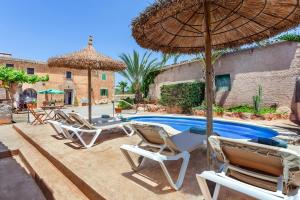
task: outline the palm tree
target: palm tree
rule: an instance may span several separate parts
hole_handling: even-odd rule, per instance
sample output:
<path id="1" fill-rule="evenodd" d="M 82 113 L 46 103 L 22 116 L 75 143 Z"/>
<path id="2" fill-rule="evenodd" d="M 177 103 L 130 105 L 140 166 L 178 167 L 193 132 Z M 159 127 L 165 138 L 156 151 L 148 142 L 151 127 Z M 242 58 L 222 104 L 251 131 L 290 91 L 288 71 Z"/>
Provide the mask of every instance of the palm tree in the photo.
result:
<path id="1" fill-rule="evenodd" d="M 123 53 L 119 56 L 127 66 L 126 70 L 119 72 L 122 76 L 126 78 L 132 85 L 134 90 L 135 90 L 135 98 L 136 102 L 141 102 L 142 98 L 141 88 L 145 78 L 149 73 L 159 68 L 161 66 L 160 65 L 157 61 L 157 59 L 150 59 L 151 53 L 146 51 L 141 58 L 138 52 L 134 50 L 132 55 Z"/>
<path id="2" fill-rule="evenodd" d="M 178 59 L 182 56 L 182 54 L 176 53 L 177 54 L 172 54 L 173 60 L 173 64 L 177 64 L 178 63 Z"/>
<path id="3" fill-rule="evenodd" d="M 128 84 L 126 84 L 128 83 L 124 81 L 120 81 L 118 84 L 118 86 L 120 89 L 122 94 L 126 93 L 125 92 L 125 88 L 126 89 Z"/>
<path id="4" fill-rule="evenodd" d="M 182 56 L 182 54 L 176 53 L 174 54 L 163 54 L 161 55 L 161 59 L 160 63 L 161 67 L 164 67 L 170 59 L 173 59 L 171 64 L 176 64 L 178 63 L 178 59 Z"/>

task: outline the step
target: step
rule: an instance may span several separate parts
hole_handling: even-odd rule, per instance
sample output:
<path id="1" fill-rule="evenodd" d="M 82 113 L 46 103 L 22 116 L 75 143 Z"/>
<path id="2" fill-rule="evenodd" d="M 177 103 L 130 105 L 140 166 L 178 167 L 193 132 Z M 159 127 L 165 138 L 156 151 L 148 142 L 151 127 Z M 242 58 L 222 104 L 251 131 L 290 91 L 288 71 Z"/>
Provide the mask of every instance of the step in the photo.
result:
<path id="1" fill-rule="evenodd" d="M 57 199 L 55 200 L 66 199 L 87 200 L 88 198 L 83 194 L 79 188 L 75 185 L 45 157 L 32 145 L 21 136 L 17 133 L 11 125 L 4 126 L 0 126 L 0 156 L 4 157 L 7 156 L 17 156 L 16 160 L 27 170 L 34 179 L 41 189 L 47 199 Z"/>

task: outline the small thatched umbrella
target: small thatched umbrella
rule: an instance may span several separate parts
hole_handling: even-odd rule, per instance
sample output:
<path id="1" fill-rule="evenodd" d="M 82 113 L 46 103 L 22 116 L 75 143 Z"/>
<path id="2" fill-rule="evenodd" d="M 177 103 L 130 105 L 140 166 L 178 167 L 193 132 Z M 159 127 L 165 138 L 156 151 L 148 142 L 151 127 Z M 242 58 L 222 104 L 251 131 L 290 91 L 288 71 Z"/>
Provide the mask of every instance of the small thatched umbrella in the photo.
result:
<path id="1" fill-rule="evenodd" d="M 207 138 L 211 135 L 213 127 L 212 102 L 213 104 L 213 68 L 211 62 L 211 52 L 212 48 L 218 49 L 238 46 L 267 38 L 296 26 L 300 23 L 300 11 L 299 0 L 200 0 L 157 0 L 156 3 L 149 7 L 137 18 L 132 22 L 132 27 L 133 36 L 142 47 L 151 49 L 155 51 L 161 51 L 165 53 L 195 53 L 205 50 L 206 74 L 207 121 Z M 207 154 L 208 156 L 208 165 L 210 168 L 210 149 L 208 144 Z"/>
<path id="2" fill-rule="evenodd" d="M 92 103 L 91 102 L 91 70 L 95 70 L 116 71 L 121 71 L 125 69 L 125 67 L 124 63 L 114 60 L 111 58 L 103 55 L 97 52 L 93 46 L 93 39 L 91 35 L 88 42 L 88 46 L 80 51 L 65 55 L 48 59 L 48 66 L 51 67 L 74 68 L 72 69 L 87 70 L 88 72 L 88 95 L 89 103 L 88 101 L 89 111 L 89 120 L 91 123 L 91 112 L 92 114 L 91 107 Z"/>

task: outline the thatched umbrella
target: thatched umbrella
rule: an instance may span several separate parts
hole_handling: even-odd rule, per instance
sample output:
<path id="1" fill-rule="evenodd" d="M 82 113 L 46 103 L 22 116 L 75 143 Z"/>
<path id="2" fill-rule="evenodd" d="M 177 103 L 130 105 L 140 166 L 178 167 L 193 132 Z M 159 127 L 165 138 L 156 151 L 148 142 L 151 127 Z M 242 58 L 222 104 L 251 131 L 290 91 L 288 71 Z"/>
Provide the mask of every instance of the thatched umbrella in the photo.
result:
<path id="1" fill-rule="evenodd" d="M 207 121 L 207 138 L 211 135 L 213 127 L 213 115 L 212 111 L 213 95 L 213 68 L 211 62 L 211 54 L 212 48 L 217 49 L 234 47 L 268 38 L 296 26 L 300 23 L 300 11 L 299 0 L 198 0 L 159 0 L 151 6 L 146 9 L 140 16 L 133 20 L 132 27 L 133 36 L 142 47 L 151 49 L 155 51 L 161 51 L 165 53 L 195 53 L 205 50 L 206 74 Z M 208 144 L 207 154 L 208 156 L 208 165 L 210 168 L 210 149 Z"/>
<path id="2" fill-rule="evenodd" d="M 103 55 L 97 52 L 93 46 L 93 40 L 92 36 L 89 36 L 88 46 L 80 51 L 69 54 L 48 59 L 48 66 L 51 67 L 74 68 L 73 69 L 87 70 L 88 72 L 88 95 L 89 103 L 88 101 L 89 111 L 89 120 L 91 123 L 91 112 L 92 114 L 91 107 L 92 103 L 91 102 L 91 70 L 95 70 L 116 71 L 121 71 L 125 69 L 125 67 L 124 63 L 114 60 L 111 58 Z"/>

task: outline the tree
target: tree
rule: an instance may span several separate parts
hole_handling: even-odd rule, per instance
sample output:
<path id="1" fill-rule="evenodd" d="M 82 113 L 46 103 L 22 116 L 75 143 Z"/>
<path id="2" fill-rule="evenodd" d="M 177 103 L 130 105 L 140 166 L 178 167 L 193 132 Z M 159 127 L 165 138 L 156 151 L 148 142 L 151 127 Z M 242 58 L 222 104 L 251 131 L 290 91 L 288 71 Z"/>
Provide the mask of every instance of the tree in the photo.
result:
<path id="1" fill-rule="evenodd" d="M 173 62 L 170 64 L 176 64 L 178 63 L 178 59 L 183 55 L 179 53 L 175 53 L 177 54 L 162 54 L 160 63 L 160 67 L 165 67 L 167 63 L 170 59 L 173 59 Z"/>
<path id="2" fill-rule="evenodd" d="M 131 84 L 135 92 L 135 98 L 136 102 L 140 102 L 141 101 L 143 96 L 142 93 L 142 86 L 145 79 L 148 74 L 153 71 L 159 68 L 161 66 L 160 65 L 157 61 L 157 59 L 150 59 L 151 53 L 146 51 L 143 55 L 144 56 L 140 56 L 138 52 L 134 50 L 132 55 L 123 53 L 119 56 L 123 61 L 126 64 L 127 68 L 123 71 L 119 72 L 122 76 L 126 78 Z"/>
<path id="3" fill-rule="evenodd" d="M 279 40 L 288 41 L 300 42 L 300 35 L 295 33 L 288 33 L 284 34 L 278 37 Z"/>
<path id="4" fill-rule="evenodd" d="M 126 84 L 128 83 L 124 81 L 120 81 L 118 84 L 118 86 L 120 89 L 122 94 L 124 94 L 128 84 Z"/>
<path id="5" fill-rule="evenodd" d="M 176 53 L 177 54 L 172 54 L 173 60 L 173 64 L 177 64 L 178 63 L 178 59 L 182 56 L 182 54 Z"/>
<path id="6" fill-rule="evenodd" d="M 44 76 L 30 75 L 26 74 L 23 70 L 19 70 L 12 68 L 8 67 L 0 66 L 0 87 L 1 87 L 5 88 L 6 92 L 6 97 L 7 99 L 11 99 L 14 104 L 14 95 L 16 91 L 15 89 L 18 84 L 29 83 L 29 84 L 33 84 L 37 82 L 44 82 L 49 80 L 49 76 L 48 75 Z"/>

